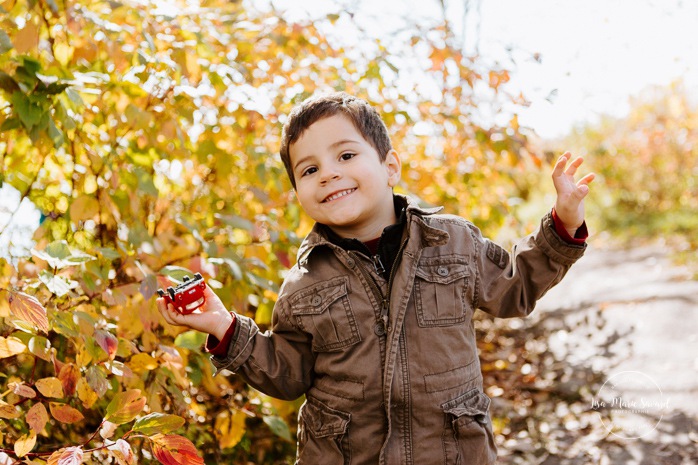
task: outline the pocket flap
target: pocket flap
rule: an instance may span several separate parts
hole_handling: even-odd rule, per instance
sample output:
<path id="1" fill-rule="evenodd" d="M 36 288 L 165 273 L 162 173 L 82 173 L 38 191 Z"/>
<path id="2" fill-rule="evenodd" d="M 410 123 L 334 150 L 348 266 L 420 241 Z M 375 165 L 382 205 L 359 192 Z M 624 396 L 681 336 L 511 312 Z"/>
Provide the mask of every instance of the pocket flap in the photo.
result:
<path id="1" fill-rule="evenodd" d="M 318 403 L 315 401 L 307 402 L 301 407 L 300 414 L 305 424 L 315 438 L 320 438 L 345 434 L 350 420 L 350 414 L 339 411 Z"/>
<path id="2" fill-rule="evenodd" d="M 489 397 L 478 389 L 474 389 L 453 400 L 442 405 L 444 412 L 452 415 L 457 418 L 461 417 L 465 415 L 477 418 L 480 416 L 486 416 L 491 402 Z"/>
<path id="3" fill-rule="evenodd" d="M 420 265 L 417 270 L 417 276 L 426 281 L 442 284 L 449 284 L 470 275 L 469 269 L 466 263 L 451 263 L 444 261 L 445 262 Z"/>
<path id="4" fill-rule="evenodd" d="M 348 294 L 347 277 L 338 277 L 299 291 L 290 297 L 289 301 L 294 315 L 313 315 L 322 313 L 334 302 L 340 298 Z"/>

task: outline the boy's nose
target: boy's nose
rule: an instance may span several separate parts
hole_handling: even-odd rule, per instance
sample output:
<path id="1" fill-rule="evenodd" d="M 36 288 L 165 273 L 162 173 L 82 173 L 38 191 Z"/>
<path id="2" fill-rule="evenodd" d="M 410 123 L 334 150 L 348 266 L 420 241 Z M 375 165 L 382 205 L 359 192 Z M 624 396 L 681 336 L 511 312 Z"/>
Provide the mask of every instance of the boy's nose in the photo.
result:
<path id="1" fill-rule="evenodd" d="M 329 181 L 337 179 L 341 176 L 339 170 L 334 167 L 328 167 L 322 169 L 320 179 L 322 183 L 325 183 Z"/>

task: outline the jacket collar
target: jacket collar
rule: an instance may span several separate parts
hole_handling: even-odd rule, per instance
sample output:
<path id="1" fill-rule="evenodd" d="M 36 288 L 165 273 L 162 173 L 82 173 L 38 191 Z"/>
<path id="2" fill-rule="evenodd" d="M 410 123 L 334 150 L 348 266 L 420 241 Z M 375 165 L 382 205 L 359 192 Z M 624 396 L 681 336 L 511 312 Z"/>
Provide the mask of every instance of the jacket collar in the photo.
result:
<path id="1" fill-rule="evenodd" d="M 419 224 L 419 229 L 423 230 L 422 237 L 422 246 L 429 246 L 439 245 L 445 243 L 448 238 L 448 234 L 444 231 L 432 227 L 424 222 L 423 217 L 435 214 L 441 211 L 444 207 L 433 207 L 429 208 L 421 207 L 413 198 L 403 195 L 395 194 L 395 204 L 401 204 L 406 208 L 407 224 L 407 229 L 410 230 L 410 226 L 415 222 Z M 316 223 L 301 244 L 298 251 L 297 260 L 300 263 L 304 262 L 312 251 L 319 246 L 324 246 L 337 247 L 328 238 L 324 225 Z"/>

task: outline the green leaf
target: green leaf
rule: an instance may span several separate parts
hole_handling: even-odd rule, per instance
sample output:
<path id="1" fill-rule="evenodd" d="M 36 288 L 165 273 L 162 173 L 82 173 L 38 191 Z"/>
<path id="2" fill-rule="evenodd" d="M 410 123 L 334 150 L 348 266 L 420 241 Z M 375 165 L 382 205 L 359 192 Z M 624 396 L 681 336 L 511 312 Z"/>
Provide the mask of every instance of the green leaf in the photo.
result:
<path id="1" fill-rule="evenodd" d="M 20 91 L 20 87 L 12 77 L 4 71 L 0 71 L 0 89 L 5 90 L 9 95 L 15 92 Z"/>
<path id="2" fill-rule="evenodd" d="M 80 251 L 72 251 L 65 240 L 51 242 L 43 251 L 34 249 L 32 249 L 32 254 L 37 257 L 48 262 L 49 266 L 60 269 L 69 266 L 74 266 L 95 259 L 95 257 Z"/>
<path id="3" fill-rule="evenodd" d="M 21 121 L 16 117 L 11 117 L 7 119 L 0 125 L 0 132 L 3 132 L 12 130 L 21 127 Z"/>
<path id="4" fill-rule="evenodd" d="M 52 314 L 53 330 L 60 334 L 70 338 L 77 337 L 80 335 L 79 329 L 76 324 L 73 320 L 73 314 L 69 312 L 54 312 Z"/>
<path id="5" fill-rule="evenodd" d="M 194 278 L 194 273 L 186 268 L 175 266 L 164 266 L 159 272 L 159 274 L 166 276 L 178 283 L 183 282 L 184 277 Z"/>
<path id="6" fill-rule="evenodd" d="M 104 419 L 116 424 L 122 424 L 132 421 L 136 416 L 142 412 L 146 402 L 146 398 L 141 395 L 140 389 L 131 389 L 115 395 L 111 402 L 107 407 Z"/>
<path id="7" fill-rule="evenodd" d="M 263 420 L 269 427 L 273 433 L 285 440 L 292 442 L 291 434 L 288 426 L 284 420 L 280 417 L 276 416 L 265 416 Z"/>
<path id="8" fill-rule="evenodd" d="M 35 126 L 39 124 L 42 118 L 44 111 L 40 106 L 35 104 L 22 93 L 17 91 L 12 94 L 9 100 L 10 100 L 16 113 L 27 130 L 31 130 Z"/>
<path id="9" fill-rule="evenodd" d="M 3 30 L 0 30 L 0 54 L 3 54 L 7 52 L 13 48 L 13 45 L 11 40 L 7 33 Z"/>
<path id="10" fill-rule="evenodd" d="M 146 435 L 152 435 L 158 433 L 165 434 L 176 430 L 185 424 L 185 419 L 176 415 L 157 413 L 157 412 L 145 416 L 137 420 L 132 428 L 134 432 L 137 432 Z"/>
<path id="11" fill-rule="evenodd" d="M 176 347 L 177 346 L 193 350 L 199 350 L 206 341 L 206 334 L 198 331 L 188 331 L 178 335 L 175 339 L 174 343 Z"/>

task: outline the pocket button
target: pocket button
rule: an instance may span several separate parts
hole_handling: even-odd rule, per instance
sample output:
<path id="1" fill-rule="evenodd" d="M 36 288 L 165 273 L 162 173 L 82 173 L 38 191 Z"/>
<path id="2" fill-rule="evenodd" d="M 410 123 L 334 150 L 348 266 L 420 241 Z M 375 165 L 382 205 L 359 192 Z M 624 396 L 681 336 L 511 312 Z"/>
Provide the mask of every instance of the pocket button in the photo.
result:
<path id="1" fill-rule="evenodd" d="M 438 274 L 443 277 L 447 276 L 449 273 L 449 271 L 447 267 L 442 266 L 437 268 L 437 274 Z"/>
<path id="2" fill-rule="evenodd" d="M 315 295 L 311 300 L 311 304 L 314 306 L 318 306 L 322 303 L 322 299 L 319 295 Z"/>

